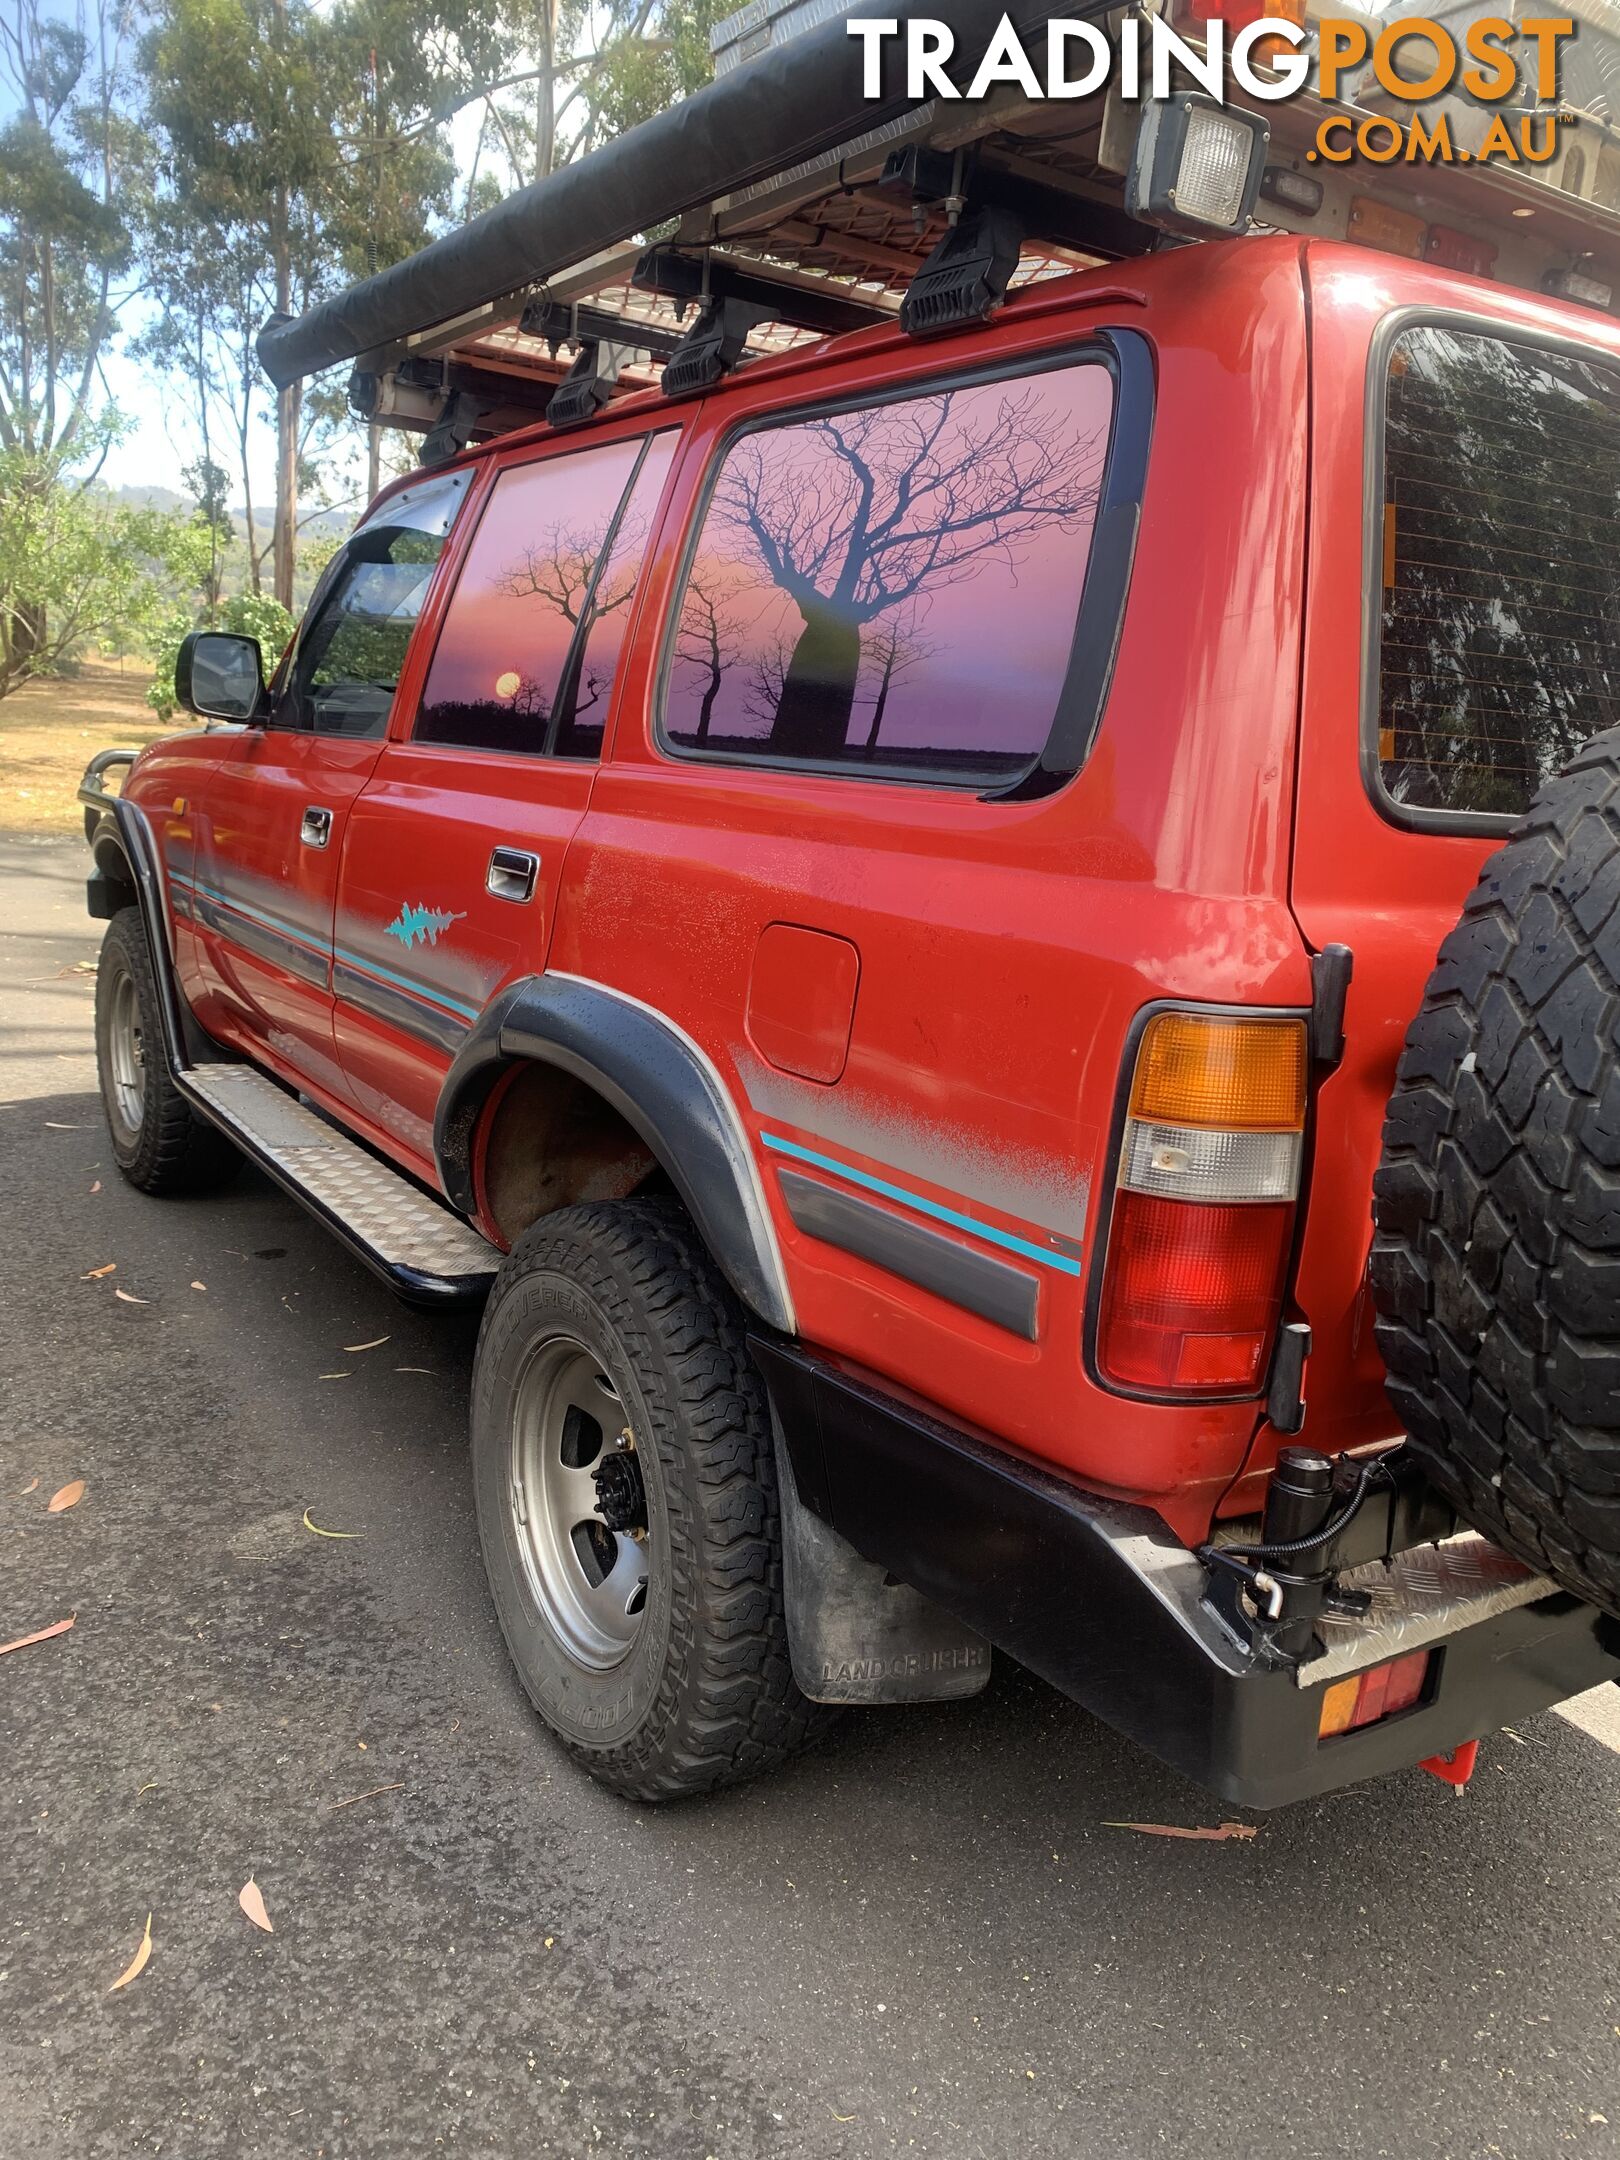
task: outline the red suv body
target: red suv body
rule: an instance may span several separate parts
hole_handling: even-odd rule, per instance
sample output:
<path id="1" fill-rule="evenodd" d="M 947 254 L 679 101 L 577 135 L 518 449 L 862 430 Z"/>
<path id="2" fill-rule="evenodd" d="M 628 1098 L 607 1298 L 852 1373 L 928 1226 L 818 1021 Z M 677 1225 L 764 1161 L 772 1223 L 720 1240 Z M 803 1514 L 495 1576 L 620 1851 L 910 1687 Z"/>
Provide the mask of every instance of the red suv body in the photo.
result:
<path id="1" fill-rule="evenodd" d="M 614 1199 L 671 1177 L 759 1331 L 935 1430 L 1193 1548 L 1224 1519 L 1255 1516 L 1288 1429 L 1330 1456 L 1395 1440 L 1367 1287 L 1371 1183 L 1403 1033 L 1501 822 L 1408 818 L 1382 787 L 1374 684 L 1385 531 L 1376 486 L 1389 351 L 1405 324 L 1432 324 L 1620 356 L 1615 326 L 1559 304 L 1341 245 L 1278 237 L 1185 249 L 1023 289 L 989 325 L 934 344 L 876 329 L 756 362 L 698 401 L 631 396 L 585 428 L 510 435 L 386 491 L 328 574 L 271 689 L 269 724 L 176 737 L 141 754 L 123 793 L 149 829 L 187 1024 L 303 1096 L 506 1248 L 553 1207 Z M 1208 1215 L 1210 1249 L 1160 1267 L 1165 1179 L 1188 1173 L 1188 1148 L 1133 1095 L 1151 1022 L 1162 1014 L 1291 1022 L 1306 1061 L 1300 1118 L 1239 1115 L 1295 1174 Z M 663 1160 L 654 1115 L 604 1089 L 570 1028 L 583 985 L 656 1022 L 712 1080 L 736 1185 L 711 1232 L 703 1162 Z M 1134 1731 L 1242 1796 L 1268 1800 L 1459 1742 L 1495 1718 L 1420 1710 L 1407 1739 L 1275 1779 L 1165 1738 L 1144 1624 Z M 1585 1616 L 1542 1700 L 1614 1669 Z M 1142 1127 L 1143 1206 L 1123 1230 L 1121 1171 Z M 906 1507 L 933 1507 L 927 1461 L 909 1459 Z M 1168 1335 L 1156 1298 L 1215 1312 Z M 550 1002 L 544 1043 L 524 1016 L 538 983 Z M 1301 1352 L 1278 1379 L 1279 1328 Z M 987 1634 L 985 1598 L 954 1599 Z"/>

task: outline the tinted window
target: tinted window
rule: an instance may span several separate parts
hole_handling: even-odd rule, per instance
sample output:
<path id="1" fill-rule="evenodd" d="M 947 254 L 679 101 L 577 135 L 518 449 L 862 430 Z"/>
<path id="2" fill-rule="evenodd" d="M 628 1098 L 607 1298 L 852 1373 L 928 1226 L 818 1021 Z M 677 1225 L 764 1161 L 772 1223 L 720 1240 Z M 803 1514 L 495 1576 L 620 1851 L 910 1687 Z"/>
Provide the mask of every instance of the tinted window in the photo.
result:
<path id="1" fill-rule="evenodd" d="M 299 639 L 286 694 L 277 705 L 278 722 L 358 737 L 382 733 L 416 621 L 444 542 L 442 535 L 380 522 L 357 533 L 334 562 L 332 578 L 312 608 Z"/>
<path id="2" fill-rule="evenodd" d="M 496 481 L 462 568 L 431 665 L 415 732 L 417 740 L 512 752 L 597 755 L 622 633 L 658 495 L 676 441 L 673 431 L 654 440 L 633 439 L 509 469 Z"/>
<path id="3" fill-rule="evenodd" d="M 817 761 L 875 773 L 980 780 L 1022 770 L 1045 743 L 1068 666 L 1111 423 L 1113 379 L 1102 365 L 1085 365 L 940 392 L 746 434 L 728 450 L 708 504 L 674 635 L 663 724 L 672 744 L 713 754 Z"/>
<path id="4" fill-rule="evenodd" d="M 1388 381 L 1378 753 L 1384 786 L 1397 802 L 1417 808 L 1462 813 L 1520 813 L 1544 778 L 1620 716 L 1620 375 L 1609 366 L 1471 332 L 1425 327 L 1404 333 L 1393 350 Z"/>

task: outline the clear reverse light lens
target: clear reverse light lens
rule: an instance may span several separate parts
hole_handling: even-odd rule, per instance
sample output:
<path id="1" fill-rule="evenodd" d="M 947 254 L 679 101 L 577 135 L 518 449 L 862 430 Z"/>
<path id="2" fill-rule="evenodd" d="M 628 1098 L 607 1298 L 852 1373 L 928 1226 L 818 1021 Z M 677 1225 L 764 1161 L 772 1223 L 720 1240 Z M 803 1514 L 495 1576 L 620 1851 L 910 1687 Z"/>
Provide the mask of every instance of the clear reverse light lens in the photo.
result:
<path id="1" fill-rule="evenodd" d="M 1297 1192 L 1301 1137 L 1297 1132 L 1252 1132 L 1212 1130 L 1133 1119 L 1128 1123 L 1121 1180 L 1129 1189 L 1166 1198 L 1196 1201 L 1291 1201 Z"/>

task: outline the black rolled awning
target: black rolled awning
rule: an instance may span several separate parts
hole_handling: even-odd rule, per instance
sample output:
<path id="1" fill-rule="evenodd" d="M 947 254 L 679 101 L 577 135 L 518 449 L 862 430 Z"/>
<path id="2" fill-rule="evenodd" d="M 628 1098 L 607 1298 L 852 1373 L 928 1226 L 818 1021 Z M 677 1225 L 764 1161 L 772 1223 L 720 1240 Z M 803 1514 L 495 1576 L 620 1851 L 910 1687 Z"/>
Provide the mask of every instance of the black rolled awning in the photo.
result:
<path id="1" fill-rule="evenodd" d="M 842 15 L 736 67 L 697 93 L 577 162 L 515 193 L 474 221 L 293 319 L 272 319 L 258 334 L 258 356 L 277 387 L 387 346 L 534 283 L 659 223 L 819 156 L 919 105 L 906 95 L 902 39 L 886 43 L 882 98 L 862 97 L 864 41 L 850 36 Z M 956 32 L 955 80 L 966 82 L 1004 12 L 1022 26 L 1044 25 L 1046 17 L 997 0 L 942 0 L 928 12 Z M 870 15 L 877 9 L 858 0 L 846 13 Z"/>

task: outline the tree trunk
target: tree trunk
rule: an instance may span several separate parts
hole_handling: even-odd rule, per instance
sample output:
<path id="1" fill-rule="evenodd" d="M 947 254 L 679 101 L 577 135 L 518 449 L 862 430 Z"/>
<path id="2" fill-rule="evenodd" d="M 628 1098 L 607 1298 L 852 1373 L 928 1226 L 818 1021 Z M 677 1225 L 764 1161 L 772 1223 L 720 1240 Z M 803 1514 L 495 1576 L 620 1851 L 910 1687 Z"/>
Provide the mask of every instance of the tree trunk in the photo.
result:
<path id="1" fill-rule="evenodd" d="M 296 565 L 297 456 L 302 384 L 295 381 L 277 394 L 277 454 L 273 570 L 274 597 L 285 607 L 292 611 Z"/>
<path id="2" fill-rule="evenodd" d="M 843 754 L 852 714 L 861 656 L 860 625 L 824 602 L 799 603 L 805 621 L 785 674 L 782 693 L 768 739 L 769 749 L 777 755 L 810 759 L 834 759 Z"/>
<path id="3" fill-rule="evenodd" d="M 368 506 L 380 489 L 380 463 L 381 427 L 375 422 L 370 422 L 368 428 L 366 501 Z"/>

